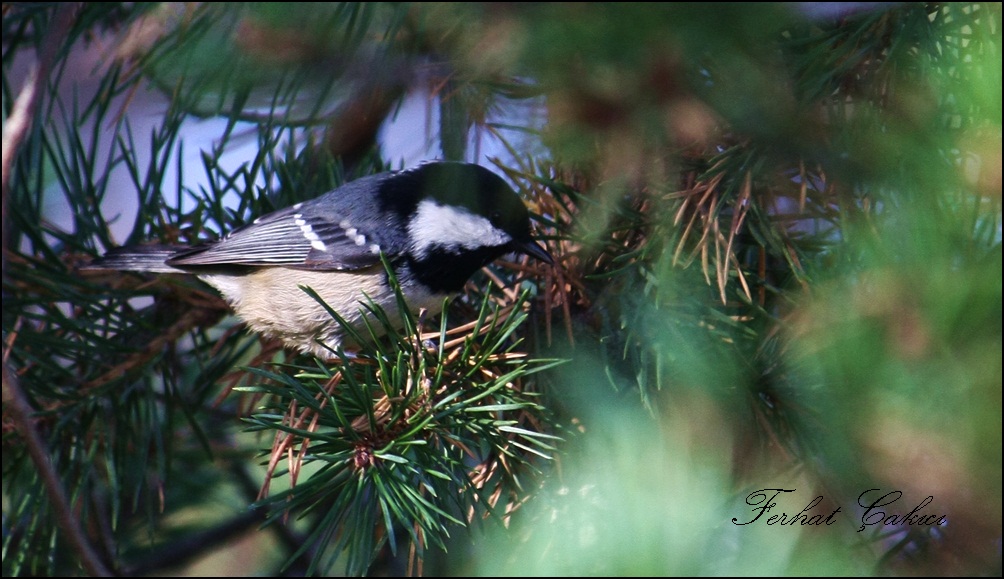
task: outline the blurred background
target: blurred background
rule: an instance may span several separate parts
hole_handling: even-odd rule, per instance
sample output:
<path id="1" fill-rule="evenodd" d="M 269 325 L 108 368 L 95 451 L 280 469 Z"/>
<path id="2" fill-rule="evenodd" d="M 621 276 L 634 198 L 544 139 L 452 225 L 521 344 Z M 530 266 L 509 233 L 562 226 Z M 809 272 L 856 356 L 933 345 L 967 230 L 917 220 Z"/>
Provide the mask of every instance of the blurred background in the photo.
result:
<path id="1" fill-rule="evenodd" d="M 3 575 L 125 574 L 130 575 L 370 574 L 537 575 L 1001 575 L 1001 3 L 16 3 L 3 4 L 3 403 Z M 498 171 L 524 196 L 556 262 L 554 269 L 503 262 L 476 278 L 445 314 L 444 327 L 460 327 L 492 308 L 503 319 L 429 355 L 384 346 L 365 352 L 379 369 L 305 359 L 245 333 L 216 295 L 194 280 L 82 275 L 76 267 L 113 246 L 144 241 L 189 242 L 215 237 L 265 212 L 322 193 L 349 179 L 430 159 L 466 160 Z M 434 382 L 431 398 L 416 398 L 408 377 L 422 373 Z"/>

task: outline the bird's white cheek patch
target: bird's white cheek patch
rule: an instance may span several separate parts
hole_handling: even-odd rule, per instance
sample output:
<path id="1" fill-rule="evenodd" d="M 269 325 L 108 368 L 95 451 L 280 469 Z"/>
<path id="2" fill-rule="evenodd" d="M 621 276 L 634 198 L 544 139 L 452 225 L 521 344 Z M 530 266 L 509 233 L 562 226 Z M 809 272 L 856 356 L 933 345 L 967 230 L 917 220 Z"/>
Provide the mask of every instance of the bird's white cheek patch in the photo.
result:
<path id="1" fill-rule="evenodd" d="M 511 241 L 511 237 L 506 233 L 493 226 L 488 219 L 457 207 L 440 205 L 434 201 L 426 199 L 419 203 L 417 210 L 408 227 L 413 252 L 418 256 L 424 256 L 431 246 L 437 245 L 457 249 L 461 248 L 471 249 L 504 245 Z"/>

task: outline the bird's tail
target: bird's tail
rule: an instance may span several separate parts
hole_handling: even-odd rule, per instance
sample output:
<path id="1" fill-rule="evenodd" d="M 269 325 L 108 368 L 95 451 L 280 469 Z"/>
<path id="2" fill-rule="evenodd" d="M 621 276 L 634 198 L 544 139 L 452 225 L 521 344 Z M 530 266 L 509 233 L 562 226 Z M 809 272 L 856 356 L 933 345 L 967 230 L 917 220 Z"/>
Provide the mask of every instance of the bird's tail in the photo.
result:
<path id="1" fill-rule="evenodd" d="M 107 270 L 136 271 L 160 273 L 186 273 L 184 270 L 167 265 L 165 261 L 182 249 L 182 247 L 162 245 L 138 245 L 114 248 L 101 257 L 94 260 L 80 268 L 86 270 Z"/>

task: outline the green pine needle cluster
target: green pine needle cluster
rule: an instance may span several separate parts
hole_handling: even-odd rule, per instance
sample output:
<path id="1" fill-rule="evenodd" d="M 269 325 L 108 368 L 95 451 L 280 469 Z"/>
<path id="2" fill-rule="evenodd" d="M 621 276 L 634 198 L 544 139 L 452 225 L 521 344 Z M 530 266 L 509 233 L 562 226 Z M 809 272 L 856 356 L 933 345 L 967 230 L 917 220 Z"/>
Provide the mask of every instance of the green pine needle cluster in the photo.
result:
<path id="1" fill-rule="evenodd" d="M 566 575 L 1001 574 L 1001 7 L 999 3 L 496 4 L 354 3 L 14 3 L 3 4 L 3 575 L 91 574 L 561 574 Z M 490 159 L 523 196 L 557 265 L 499 262 L 480 272 L 438 318 L 415 312 L 396 325 L 375 305 L 352 350 L 315 360 L 247 332 L 211 288 L 187 276 L 82 271 L 78 267 L 112 247 L 146 242 L 191 244 L 215 238 L 265 213 L 319 195 L 355 178 L 402 166 L 387 155 L 384 128 L 421 97 L 431 120 L 416 131 L 450 160 L 480 159 L 486 142 L 506 154 Z M 746 498 L 763 488 L 792 488 L 775 509 L 791 513 L 821 495 L 821 509 L 841 509 L 835 525 L 817 528 L 733 524 L 752 513 Z M 928 497 L 950 525 L 861 525 L 859 495 L 873 488 L 903 491 L 903 512 Z"/>
<path id="2" fill-rule="evenodd" d="M 418 566 L 428 546 L 445 548 L 450 526 L 471 524 L 492 513 L 503 515 L 518 501 L 524 489 L 520 482 L 531 458 L 550 459 L 559 438 L 538 430 L 546 421 L 529 377 L 558 363 L 528 359 L 512 336 L 526 320 L 521 298 L 501 320 L 486 295 L 469 336 L 451 348 L 445 316 L 437 332 L 421 335 L 412 316 L 406 315 L 402 334 L 375 303 L 369 306 L 373 319 L 368 336 L 360 335 L 340 319 L 361 349 L 336 367 L 325 365 L 250 370 L 263 382 L 237 390 L 267 397 L 270 402 L 248 418 L 253 430 L 277 433 L 270 455 L 264 499 L 259 503 L 270 511 L 268 523 L 293 514 L 299 518 L 316 513 L 320 520 L 302 549 L 315 548 L 308 573 L 329 570 L 344 551 L 346 570 L 352 574 L 364 573 L 384 542 L 394 555 L 403 547 L 399 535 L 407 537 Z M 292 486 L 283 492 L 267 493 L 273 478 L 288 476 Z M 297 482 L 302 468 L 312 473 Z M 394 336 L 390 341 L 381 339 L 386 333 Z"/>

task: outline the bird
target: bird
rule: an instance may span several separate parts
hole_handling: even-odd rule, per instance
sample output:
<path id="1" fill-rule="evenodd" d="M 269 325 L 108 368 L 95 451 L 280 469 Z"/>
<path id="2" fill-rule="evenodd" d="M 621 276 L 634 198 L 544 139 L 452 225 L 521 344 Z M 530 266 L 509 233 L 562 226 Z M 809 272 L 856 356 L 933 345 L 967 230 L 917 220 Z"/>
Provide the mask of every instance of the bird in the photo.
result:
<path id="1" fill-rule="evenodd" d="M 304 287 L 309 287 L 354 329 L 364 330 L 369 301 L 383 308 L 394 325 L 402 324 L 396 296 L 382 258 L 390 265 L 409 310 L 439 314 L 447 296 L 458 294 L 476 271 L 506 254 L 524 254 L 553 266 L 553 257 L 532 235 L 529 211 L 517 193 L 497 174 L 475 163 L 433 161 L 402 170 L 379 173 L 350 181 L 320 196 L 259 217 L 216 240 L 192 246 L 144 244 L 114 248 L 83 267 L 87 269 L 193 274 L 215 288 L 252 331 L 280 340 L 292 349 L 327 359 L 352 342 L 349 334 Z"/>

